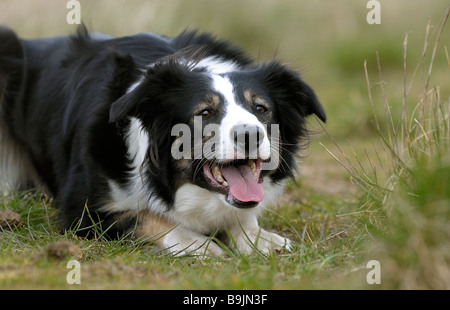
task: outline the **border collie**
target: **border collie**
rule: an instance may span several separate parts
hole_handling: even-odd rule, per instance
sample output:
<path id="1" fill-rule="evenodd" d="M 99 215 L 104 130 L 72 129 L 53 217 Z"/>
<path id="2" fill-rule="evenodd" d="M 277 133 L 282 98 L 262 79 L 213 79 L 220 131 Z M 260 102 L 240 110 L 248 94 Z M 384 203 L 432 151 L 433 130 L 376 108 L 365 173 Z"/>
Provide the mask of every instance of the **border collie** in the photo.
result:
<path id="1" fill-rule="evenodd" d="M 0 193 L 6 196 L 13 191 L 38 188 L 52 197 L 60 209 L 64 227 L 84 236 L 92 236 L 94 227 L 101 227 L 104 233 L 112 237 L 128 235 L 146 240 L 176 255 L 191 253 L 221 256 L 225 251 L 213 240 L 221 240 L 239 252 L 250 253 L 256 249 L 264 253 L 290 247 L 290 240 L 259 228 L 258 217 L 266 207 L 279 199 L 284 183 L 295 172 L 296 154 L 309 138 L 304 119 L 313 113 L 325 123 L 325 113 L 314 92 L 297 73 L 276 61 L 257 63 L 242 50 L 230 43 L 196 31 L 185 31 L 173 38 L 151 33 L 115 38 L 107 35 L 89 32 L 82 25 L 75 35 L 27 40 L 21 39 L 12 31 L 4 27 L 0 28 Z"/>

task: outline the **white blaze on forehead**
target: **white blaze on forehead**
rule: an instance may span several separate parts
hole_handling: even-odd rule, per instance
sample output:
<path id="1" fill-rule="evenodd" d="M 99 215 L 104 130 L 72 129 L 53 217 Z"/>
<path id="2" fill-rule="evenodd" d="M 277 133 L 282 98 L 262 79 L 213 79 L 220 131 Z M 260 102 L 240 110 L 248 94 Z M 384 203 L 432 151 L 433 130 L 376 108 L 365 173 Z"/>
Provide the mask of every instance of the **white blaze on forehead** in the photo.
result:
<path id="1" fill-rule="evenodd" d="M 222 74 L 234 71 L 238 69 L 238 65 L 235 62 L 227 60 L 222 60 L 219 58 L 215 56 L 210 56 L 201 60 L 196 64 L 195 64 L 194 68 L 203 68 L 207 71 L 214 74 Z"/>
<path id="2" fill-rule="evenodd" d="M 239 69 L 239 65 L 235 62 L 230 60 L 223 60 L 216 56 L 209 56 L 195 63 L 196 62 L 185 60 L 184 58 L 180 58 L 177 62 L 181 65 L 189 67 L 191 70 L 198 69 L 203 69 L 210 73 L 215 75 L 228 73 Z M 145 70 L 141 69 L 142 74 L 137 81 L 130 85 L 126 92 L 128 93 L 135 90 L 145 79 Z M 164 62 L 156 62 L 148 64 L 145 68 L 147 69 L 153 67 L 158 63 L 165 63 Z"/>
<path id="3" fill-rule="evenodd" d="M 218 75 L 213 75 L 213 85 L 216 91 L 223 96 L 226 109 L 225 115 L 222 122 L 222 125 L 227 124 L 233 125 L 254 124 L 260 124 L 256 116 L 248 111 L 242 106 L 237 104 L 233 85 L 228 78 Z"/>
<path id="4" fill-rule="evenodd" d="M 263 159 L 268 159 L 270 156 L 270 143 L 267 137 L 267 131 L 255 115 L 250 112 L 236 102 L 236 96 L 234 87 L 231 81 L 226 77 L 220 75 L 212 74 L 213 84 L 214 89 L 223 96 L 225 107 L 225 114 L 220 126 L 221 156 L 224 159 L 233 159 L 235 155 L 234 142 L 232 131 L 235 126 L 246 125 L 256 125 L 264 132 L 265 136 L 262 143 L 259 148 L 260 156 Z"/>
<path id="5" fill-rule="evenodd" d="M 228 78 L 226 78 L 220 75 L 213 74 L 212 76 L 213 80 L 213 86 L 216 91 L 221 94 L 222 94 L 225 100 L 225 104 L 228 105 L 233 104 L 231 105 L 236 105 L 233 85 Z"/>

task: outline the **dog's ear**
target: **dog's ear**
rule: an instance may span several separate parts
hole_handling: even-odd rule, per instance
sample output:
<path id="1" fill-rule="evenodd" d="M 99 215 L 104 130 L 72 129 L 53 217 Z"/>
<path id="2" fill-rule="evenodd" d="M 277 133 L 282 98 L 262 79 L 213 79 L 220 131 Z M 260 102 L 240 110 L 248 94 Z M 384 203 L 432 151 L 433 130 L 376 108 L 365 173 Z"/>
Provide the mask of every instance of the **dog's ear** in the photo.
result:
<path id="1" fill-rule="evenodd" d="M 126 116 L 137 116 L 138 114 L 142 117 L 148 116 L 154 119 L 170 110 L 171 102 L 164 96 L 168 93 L 179 92 L 180 89 L 188 88 L 188 82 L 193 79 L 192 74 L 187 66 L 179 64 L 176 59 L 164 59 L 159 62 L 154 64 L 148 68 L 145 74 L 134 88 L 131 83 L 132 90 L 128 89 L 128 92 L 111 104 L 109 121 L 114 122 Z M 151 104 L 151 116 L 148 112 Z"/>
<path id="2" fill-rule="evenodd" d="M 130 91 L 130 87 L 133 87 L 133 83 L 135 83 L 141 73 L 138 69 L 132 57 L 127 54 L 121 54 L 113 50 L 108 55 L 111 59 L 111 79 L 108 83 L 109 93 L 111 97 L 110 100 L 115 100 L 110 107 L 109 121 L 112 123 L 122 118 L 127 114 L 132 115 L 138 103 L 136 101 L 137 96 L 134 91 Z"/>
<path id="3" fill-rule="evenodd" d="M 305 108 L 306 114 L 306 116 L 313 114 L 315 114 L 321 121 L 325 123 L 326 121 L 326 114 L 322 105 L 317 97 L 317 96 L 311 87 L 300 79 L 301 78 L 298 78 L 297 83 L 301 82 L 300 83 L 301 87 L 300 93 L 304 100 L 303 103 Z"/>
<path id="4" fill-rule="evenodd" d="M 121 119 L 126 116 L 130 116 L 135 115 L 138 103 L 137 99 L 133 91 L 125 94 L 118 99 L 112 103 L 110 110 L 109 117 L 109 123 L 113 123 Z"/>
<path id="5" fill-rule="evenodd" d="M 283 105 L 287 105 L 294 109 L 288 109 L 288 111 L 295 111 L 301 115 L 304 118 L 310 115 L 315 114 L 321 121 L 326 122 L 326 115 L 324 109 L 312 88 L 301 79 L 298 73 L 274 61 L 268 64 L 263 66 L 265 81 L 273 99 Z"/>

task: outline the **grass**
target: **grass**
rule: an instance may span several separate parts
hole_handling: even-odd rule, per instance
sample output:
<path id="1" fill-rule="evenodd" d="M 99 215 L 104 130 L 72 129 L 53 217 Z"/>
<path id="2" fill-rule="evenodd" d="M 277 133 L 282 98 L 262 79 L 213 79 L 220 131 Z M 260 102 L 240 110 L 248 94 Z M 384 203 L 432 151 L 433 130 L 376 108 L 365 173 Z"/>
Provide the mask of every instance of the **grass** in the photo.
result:
<path id="1" fill-rule="evenodd" d="M 337 155 L 330 152 L 345 168 L 366 194 L 365 209 L 373 211 L 373 216 L 364 223 L 373 239 L 367 251 L 380 260 L 385 276 L 381 287 L 391 289 L 450 289 L 450 253 L 448 249 L 450 209 L 450 95 L 441 93 L 439 86 L 431 86 L 430 82 L 435 59 L 439 50 L 446 55 L 449 70 L 450 66 L 447 48 L 439 49 L 450 13 L 448 8 L 434 34 L 430 34 L 430 23 L 428 23 L 423 53 L 409 81 L 407 73 L 407 56 L 408 36 L 405 36 L 403 47 L 403 104 L 398 116 L 394 117 L 385 92 L 380 61 L 377 54 L 380 90 L 384 107 L 385 117 L 381 119 L 375 115 L 374 124 L 381 142 L 381 149 L 374 149 L 380 165 L 374 165 L 371 161 L 369 167 L 363 165 L 358 158 L 350 160 L 348 155 L 340 150 L 341 160 Z M 413 87 L 420 91 L 412 108 L 408 105 Z M 371 84 L 366 70 L 370 104 L 374 105 Z M 417 71 L 423 63 L 423 80 L 415 80 Z"/>
<path id="2" fill-rule="evenodd" d="M 351 210 L 347 200 L 315 195 L 301 197 L 301 204 L 305 210 L 300 217 L 299 207 L 283 205 L 277 212 L 268 210 L 262 224 L 266 228 L 278 231 L 294 240 L 294 250 L 290 253 L 268 255 L 242 255 L 232 254 L 228 257 L 198 259 L 194 257 L 174 257 L 152 252 L 152 246 L 137 244 L 129 240 L 110 241 L 102 239 L 88 240 L 78 238 L 71 232 L 61 232 L 58 227 L 57 212 L 48 202 L 44 202 L 40 194 L 22 194 L 7 202 L 2 202 L 20 214 L 24 223 L 11 229 L 3 229 L 0 241 L 0 288 L 43 288 L 47 289 L 72 288 L 66 281 L 67 270 L 66 265 L 70 259 L 77 259 L 81 264 L 82 289 L 154 289 L 158 288 L 173 289 L 281 289 L 310 288 L 309 278 L 336 272 L 351 255 L 358 242 L 350 232 L 347 226 L 351 224 L 345 217 L 336 217 L 334 213 L 336 205 L 340 205 L 342 210 Z M 65 252 L 57 257 L 48 246 L 62 243 L 67 242 L 76 246 L 78 250 Z M 291 184 L 293 189 L 299 185 Z"/>
<path id="3" fill-rule="evenodd" d="M 0 232 L 0 289 L 327 289 L 355 288 L 370 289 L 448 288 L 450 257 L 447 245 L 450 196 L 449 147 L 449 93 L 448 26 L 438 19 L 448 8 L 447 0 L 435 0 L 426 6 L 417 0 L 382 3 L 382 25 L 369 25 L 365 23 L 366 6 L 341 0 L 328 4 L 296 1 L 239 1 L 215 2 L 199 0 L 194 4 L 174 1 L 155 2 L 121 1 L 81 1 L 83 18 L 96 31 L 119 35 L 148 31 L 174 35 L 186 27 L 199 28 L 233 40 L 263 61 L 275 56 L 297 68 L 317 92 L 327 112 L 329 121 L 323 129 L 313 118 L 309 124 L 316 131 L 305 158 L 301 159 L 302 173 L 288 188 L 278 205 L 263 214 L 261 226 L 294 240 L 293 252 L 266 256 L 232 254 L 218 258 L 173 257 L 154 252 L 151 246 L 126 240 L 110 241 L 101 238 L 86 240 L 60 230 L 56 207 L 39 193 L 17 193 L 14 197 L 0 198 L 0 210 L 10 208 L 21 215 L 23 223 L 17 227 L 3 228 Z M 26 37 L 50 36 L 74 32 L 74 28 L 65 23 L 66 6 L 52 0 L 26 2 L 18 1 L 0 4 L 0 20 Z M 70 285 L 66 283 L 67 263 L 71 258 L 81 262 L 81 285 Z M 380 261 L 382 276 L 381 285 L 368 285 L 366 262 L 374 259 Z"/>

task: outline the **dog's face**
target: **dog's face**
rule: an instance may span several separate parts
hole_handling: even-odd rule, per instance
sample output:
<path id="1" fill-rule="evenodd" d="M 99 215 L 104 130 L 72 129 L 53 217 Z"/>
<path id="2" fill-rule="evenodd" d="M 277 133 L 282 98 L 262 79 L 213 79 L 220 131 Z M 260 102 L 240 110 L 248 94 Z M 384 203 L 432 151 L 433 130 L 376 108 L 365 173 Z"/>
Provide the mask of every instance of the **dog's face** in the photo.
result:
<path id="1" fill-rule="evenodd" d="M 125 117 L 134 117 L 139 119 L 148 135 L 149 142 L 146 158 L 149 173 L 166 173 L 173 184 L 164 184 L 175 189 L 187 183 L 191 183 L 215 193 L 228 205 L 239 208 L 249 208 L 257 206 L 264 198 L 263 182 L 276 182 L 292 175 L 295 164 L 294 154 L 298 151 L 300 141 L 306 137 L 305 117 L 314 113 L 325 122 L 325 114 L 312 89 L 302 81 L 296 73 L 275 62 L 241 69 L 231 63 L 214 64 L 200 61 L 195 65 L 188 65 L 175 61 L 165 61 L 151 66 L 142 80 L 111 106 L 110 120 L 114 122 Z"/>

